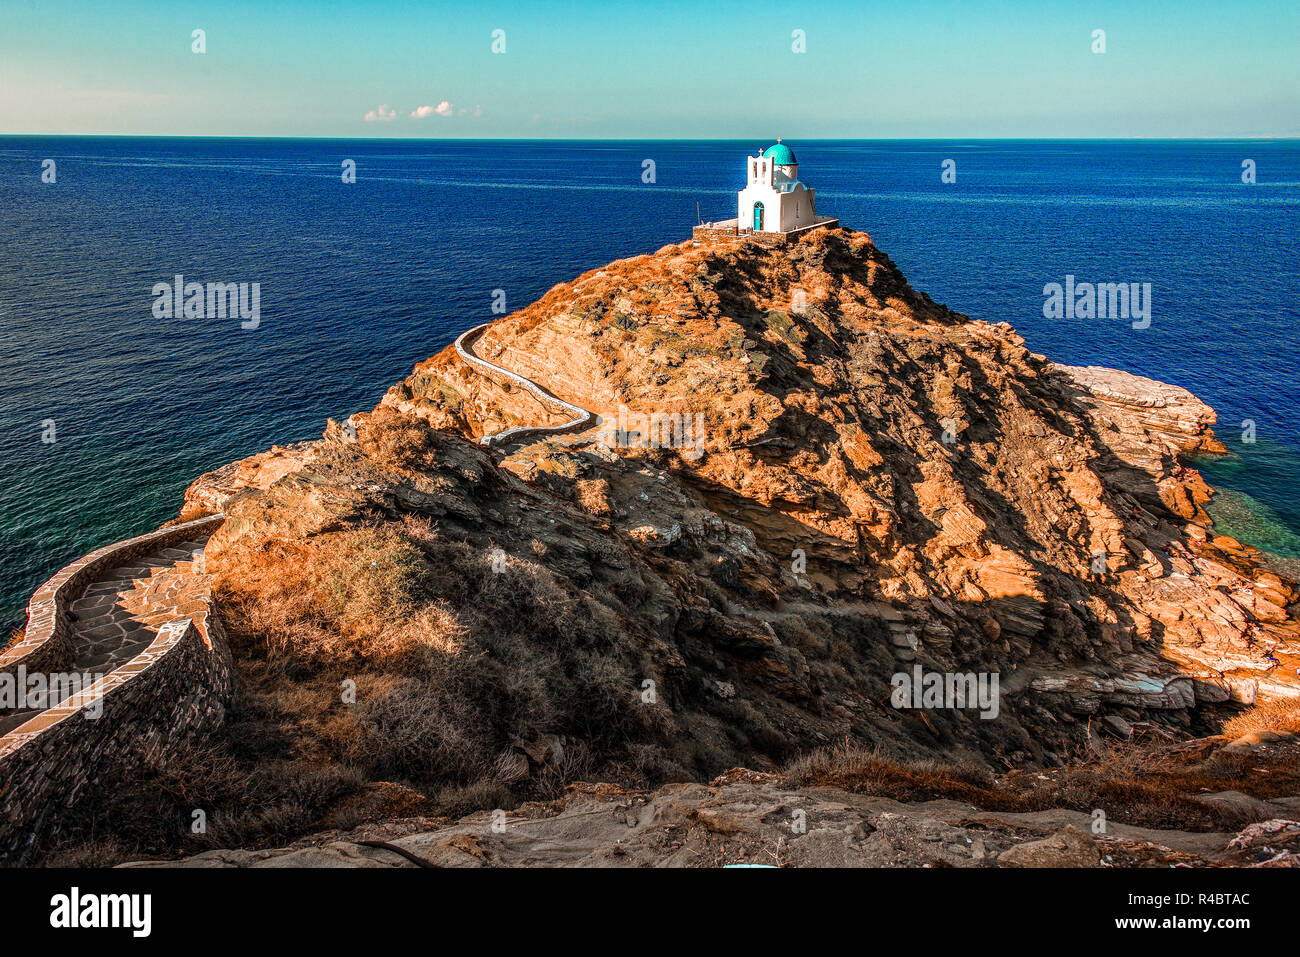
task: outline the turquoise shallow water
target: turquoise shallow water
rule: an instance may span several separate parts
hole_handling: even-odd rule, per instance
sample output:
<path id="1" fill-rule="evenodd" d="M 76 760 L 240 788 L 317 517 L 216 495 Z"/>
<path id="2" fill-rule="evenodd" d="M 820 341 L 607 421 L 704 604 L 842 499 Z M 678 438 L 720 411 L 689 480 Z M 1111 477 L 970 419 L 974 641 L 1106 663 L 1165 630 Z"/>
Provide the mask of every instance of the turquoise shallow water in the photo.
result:
<path id="1" fill-rule="evenodd" d="M 271 445 L 318 436 L 326 419 L 373 407 L 388 386 L 470 326 L 491 318 L 492 291 L 503 288 L 512 310 L 586 269 L 683 239 L 697 220 L 731 217 L 747 154 L 762 144 L 729 142 L 516 142 L 0 137 L 0 617 L 15 621 L 29 592 L 62 564 L 98 545 L 150 529 L 176 514 L 185 485 L 198 474 Z M 1202 464 L 1209 481 L 1224 490 L 1214 508 L 1231 533 L 1294 557 L 1300 510 L 1295 492 L 1300 471 L 1300 144 L 1295 141 L 1194 141 L 791 142 L 821 210 L 870 233 L 918 288 L 972 317 L 1012 322 L 1035 350 L 1063 363 L 1112 365 L 1188 387 L 1220 412 L 1220 436 L 1238 457 Z M 202 281 L 260 282 L 261 326 L 248 332 L 235 320 L 158 319 L 153 314 L 152 286 L 177 274 Z M 1151 282 L 1152 322 L 1142 331 L 1119 319 L 1044 319 L 1042 287 L 1069 274 L 1094 282 Z M 1257 423 L 1253 447 L 1233 440 L 1245 418 Z M 1256 160 L 1258 184 L 1239 181 L 1244 158 Z M 939 182 L 944 159 L 957 161 L 957 184 Z M 57 183 L 41 183 L 42 160 L 56 159 Z M 341 182 L 341 163 L 355 160 L 357 182 Z M 643 182 L 644 160 L 655 159 L 656 182 Z M 57 442 L 40 441 L 47 420 L 54 420 Z"/>
<path id="2" fill-rule="evenodd" d="M 1297 493 L 1297 478 L 1300 474 L 1300 457 L 1289 447 L 1268 441 L 1242 442 L 1240 430 L 1234 430 L 1222 423 L 1216 433 L 1232 451 L 1229 455 L 1201 457 L 1194 464 L 1217 492 L 1208 508 L 1218 531 L 1249 543 L 1276 557 L 1275 566 L 1300 578 L 1300 535 L 1297 514 L 1300 509 L 1300 497 Z"/>

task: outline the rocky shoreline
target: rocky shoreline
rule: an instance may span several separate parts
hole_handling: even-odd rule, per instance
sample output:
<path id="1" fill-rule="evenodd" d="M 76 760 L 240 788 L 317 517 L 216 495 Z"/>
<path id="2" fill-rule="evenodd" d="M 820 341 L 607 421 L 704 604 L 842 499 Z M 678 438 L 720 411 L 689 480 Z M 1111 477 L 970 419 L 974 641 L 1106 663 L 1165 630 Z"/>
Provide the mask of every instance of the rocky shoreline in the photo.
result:
<path id="1" fill-rule="evenodd" d="M 1212 491 L 1185 462 L 1191 454 L 1223 450 L 1213 435 L 1214 411 L 1184 389 L 1115 369 L 1059 366 L 1030 353 L 1009 325 L 969 321 L 911 290 L 865 234 L 839 229 L 811 235 L 781 251 L 738 240 L 683 244 L 606 266 L 551 291 L 536 304 L 488 326 L 477 345 L 482 354 L 552 388 L 556 394 L 613 421 L 624 408 L 685 412 L 706 395 L 713 426 L 702 462 L 651 449 L 614 448 L 585 436 L 536 444 L 506 457 L 500 467 L 585 512 L 613 536 L 657 554 L 703 548 L 710 567 L 737 569 L 728 599 L 750 623 L 726 626 L 761 664 L 743 666 L 779 699 L 799 705 L 812 692 L 806 660 L 776 633 L 757 640 L 753 628 L 799 604 L 836 616 L 836 603 L 848 602 L 883 629 L 892 658 L 949 671 L 973 666 L 1001 671 L 1004 690 L 1020 696 L 1033 721 L 1058 730 L 1095 715 L 1117 730 L 1150 723 L 1151 712 L 1181 717 L 1159 730 L 1176 734 L 1201 707 L 1298 693 L 1293 585 L 1261 567 L 1258 552 L 1215 533 L 1204 508 Z M 531 396 L 480 375 L 448 350 L 422 364 L 371 413 L 351 417 L 353 429 L 390 410 L 470 438 L 547 419 Z M 329 431 L 321 442 L 269 452 L 199 480 L 187 494 L 186 516 L 280 485 L 342 443 Z M 822 709 L 824 730 L 803 724 L 813 742 L 853 732 L 859 707 L 845 704 Z M 812 557 L 806 580 L 782 567 L 796 549 Z M 797 287 L 809 303 L 802 316 L 789 307 Z M 1011 761 L 1046 759 L 1032 746 Z M 238 537 L 238 519 L 219 538 Z"/>
<path id="2" fill-rule="evenodd" d="M 1011 326 L 968 319 L 916 292 L 864 232 L 815 230 L 778 249 L 738 238 L 686 242 L 594 269 L 481 330 L 474 354 L 597 418 L 596 426 L 560 436 L 536 431 L 567 418 L 506 376 L 486 374 L 450 347 L 420 365 L 373 410 L 327 426 L 321 439 L 273 449 L 199 477 L 187 491 L 180 519 L 225 513 L 205 552 L 247 697 L 233 716 L 257 727 L 216 744 L 249 770 L 277 760 L 297 774 L 362 775 L 352 797 L 400 782 L 434 809 L 525 807 L 527 842 L 483 841 L 479 817 L 448 813 L 413 823 L 381 802 L 361 817 L 442 863 L 524 863 L 584 814 L 610 818 L 641 835 L 628 842 L 600 831 L 535 863 L 685 861 L 686 847 L 715 863 L 703 844 L 669 849 L 655 835 L 684 819 L 784 863 L 976 863 L 1139 852 L 1076 836 L 1077 813 L 1042 807 L 989 819 L 982 858 L 969 855 L 975 838 L 954 806 L 895 807 L 859 794 L 801 794 L 764 774 L 845 740 L 898 760 L 978 765 L 991 774 L 1065 773 L 1113 747 L 1191 748 L 1252 706 L 1300 699 L 1300 591 L 1249 547 L 1216 533 L 1204 507 L 1213 494 L 1187 457 L 1218 450 L 1214 411 L 1184 389 L 1111 368 L 1059 366 L 1029 351 Z M 901 709 L 891 699 L 897 674 L 996 679 L 998 707 L 981 712 L 964 699 Z M 201 860 L 217 864 L 390 863 L 384 848 L 320 848 L 213 852 Z M 1160 845 L 1197 863 L 1242 863 L 1227 832 Z M 824 821 L 782 852 L 769 811 L 803 801 Z M 1285 819 L 1287 795 L 1268 792 L 1249 824 Z M 324 828 L 333 807 L 303 811 L 302 833 Z M 734 832 L 710 830 L 712 807 L 740 822 Z M 480 440 L 502 432 L 527 438 L 497 451 Z M 336 700 L 340 681 L 356 685 L 356 702 Z M 941 832 L 933 859 L 913 851 Z"/>

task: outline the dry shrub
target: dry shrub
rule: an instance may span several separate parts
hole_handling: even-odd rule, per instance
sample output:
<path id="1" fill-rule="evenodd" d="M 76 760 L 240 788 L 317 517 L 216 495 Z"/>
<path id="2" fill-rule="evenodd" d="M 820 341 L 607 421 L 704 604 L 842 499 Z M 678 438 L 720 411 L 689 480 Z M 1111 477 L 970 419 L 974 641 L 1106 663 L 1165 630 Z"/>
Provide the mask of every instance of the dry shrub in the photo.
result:
<path id="1" fill-rule="evenodd" d="M 220 556 L 216 595 L 238 667 L 243 694 L 209 748 L 151 777 L 106 775 L 69 818 L 81 821 L 76 838 L 106 841 L 104 852 L 136 858 L 216 847 L 276 846 L 326 826 L 341 801 L 376 782 L 406 784 L 456 814 L 554 798 L 574 779 L 601 779 L 639 762 L 636 755 L 670 748 L 671 719 L 665 710 L 640 707 L 635 690 L 656 665 L 645 659 L 644 642 L 611 611 L 537 563 L 529 538 L 514 543 L 503 573 L 493 572 L 493 542 L 471 543 L 444 535 L 427 518 L 358 525 Z M 208 835 L 189 837 L 189 813 L 196 807 L 208 809 Z M 549 740 L 558 744 L 546 757 L 519 762 Z M 344 682 L 355 682 L 356 701 L 344 701 Z"/>
<path id="2" fill-rule="evenodd" d="M 1188 829 L 1212 829 L 1222 823 L 1221 813 L 1193 799 L 1193 795 L 1203 790 L 1224 790 L 1205 777 L 1161 754 L 1156 748 L 1124 743 L 1113 745 L 1083 763 L 1073 764 L 1050 775 L 1048 781 L 1035 783 L 1030 771 L 1014 776 L 1023 788 L 1022 798 L 1033 810 L 1061 806 L 1082 810 L 1104 809 L 1108 815 L 1122 822 L 1152 827 Z"/>
<path id="3" fill-rule="evenodd" d="M 499 809 L 512 810 L 522 802 L 508 787 L 491 776 L 485 776 L 465 785 L 452 785 L 439 790 L 434 799 L 439 814 L 451 817 L 461 817 L 477 811 Z"/>
<path id="4" fill-rule="evenodd" d="M 408 470 L 422 470 L 430 468 L 435 463 L 436 449 L 433 431 L 423 419 L 399 413 L 385 407 L 381 407 L 364 417 L 357 431 L 358 444 L 367 457 L 378 465 Z"/>
<path id="5" fill-rule="evenodd" d="M 910 802 L 948 797 L 989 811 L 1030 811 L 1065 808 L 1088 812 L 1100 807 L 1115 821 L 1139 826 L 1197 831 L 1232 827 L 1236 822 L 1231 811 L 1201 803 L 1194 798 L 1201 794 L 1235 789 L 1262 799 L 1294 793 L 1300 782 L 1300 772 L 1283 760 L 1265 776 L 1255 771 L 1262 759 L 1257 755 L 1216 755 L 1209 761 L 1184 764 L 1175 750 L 1164 751 L 1159 747 L 1120 743 L 1060 769 L 1015 771 L 998 780 L 981 767 L 942 764 L 934 761 L 898 762 L 877 750 L 863 749 L 847 743 L 806 755 L 789 764 L 785 773 L 787 787 L 828 786 Z"/>
<path id="6" fill-rule="evenodd" d="M 1273 699 L 1258 704 L 1229 720 L 1223 725 L 1222 732 L 1229 737 L 1235 739 L 1251 733 L 1268 732 L 1283 734 L 1300 733 L 1300 697 L 1287 699 Z"/>
<path id="7" fill-rule="evenodd" d="M 472 781 L 486 774 L 493 749 L 490 730 L 478 706 L 452 681 L 428 681 L 410 678 L 385 677 L 358 690 L 357 720 L 361 733 L 354 745 L 354 755 L 376 780 L 407 779 L 417 781 Z"/>
<path id="8" fill-rule="evenodd" d="M 732 815 L 716 810 L 691 809 L 685 815 L 686 819 L 692 823 L 700 826 L 711 833 L 727 836 L 740 833 L 745 830 L 744 826 Z"/>
<path id="9" fill-rule="evenodd" d="M 961 763 L 947 765 L 932 761 L 896 761 L 877 748 L 866 749 L 848 742 L 842 743 L 804 755 L 789 764 L 785 772 L 786 784 L 791 787 L 834 787 L 853 792 L 883 796 L 898 800 L 918 801 L 946 798 L 968 802 L 990 809 L 1015 809 L 1015 805 L 994 789 L 992 776 L 987 768 Z"/>
<path id="10" fill-rule="evenodd" d="M 578 504 L 589 514 L 603 518 L 610 516 L 612 511 L 608 498 L 609 492 L 609 482 L 605 479 L 580 479 L 575 484 L 575 491 Z"/>
<path id="11" fill-rule="evenodd" d="M 238 759 L 227 745 L 220 742 L 186 750 L 160 769 L 109 769 L 90 799 L 81 801 L 60 818 L 62 829 L 59 842 L 49 849 L 44 862 L 104 866 L 155 855 L 172 856 L 215 848 L 274 846 L 291 841 L 316 824 L 331 805 L 360 789 L 364 780 L 355 770 L 340 766 L 322 766 L 300 761 L 263 761 L 251 766 Z M 206 833 L 196 835 L 191 828 L 195 809 L 206 813 Z"/>
<path id="12" fill-rule="evenodd" d="M 112 866 L 132 859 L 131 849 L 117 838 L 112 836 L 105 838 L 93 838 L 68 844 L 61 844 L 49 852 L 41 861 L 42 866 L 58 868 L 84 868 Z"/>
<path id="13" fill-rule="evenodd" d="M 2 653 L 10 647 L 22 641 L 25 636 L 25 626 L 14 629 L 7 640 L 0 643 L 0 653 Z"/>
<path id="14" fill-rule="evenodd" d="M 338 664 L 359 659 L 401 659 L 422 651 L 455 652 L 460 646 L 464 631 L 447 605 L 426 601 L 433 570 L 418 549 L 391 526 L 372 526 L 324 534 L 296 547 L 277 546 L 220 575 L 218 600 L 232 609 L 246 632 L 258 635 L 269 653 Z"/>
<path id="15" fill-rule="evenodd" d="M 241 751 L 251 762 L 290 751 L 311 761 L 356 766 L 368 779 L 403 781 L 428 793 L 452 792 L 459 807 L 479 792 L 499 794 L 502 786 L 539 800 L 623 757 L 631 737 L 662 736 L 654 710 L 637 707 L 635 690 L 646 669 L 636 641 L 613 614 L 536 563 L 529 541 L 518 543 L 522 557 L 509 556 L 503 573 L 493 572 L 492 543 L 477 545 L 444 536 L 428 519 L 409 517 L 403 521 L 320 534 L 290 549 L 281 545 L 244 557 L 220 582 L 220 598 L 257 729 L 250 735 L 266 745 Z M 551 766 L 535 767 L 522 780 L 505 780 L 497 772 L 498 761 L 510 747 L 555 735 L 566 741 Z M 339 682 L 356 681 L 356 705 L 341 704 Z"/>

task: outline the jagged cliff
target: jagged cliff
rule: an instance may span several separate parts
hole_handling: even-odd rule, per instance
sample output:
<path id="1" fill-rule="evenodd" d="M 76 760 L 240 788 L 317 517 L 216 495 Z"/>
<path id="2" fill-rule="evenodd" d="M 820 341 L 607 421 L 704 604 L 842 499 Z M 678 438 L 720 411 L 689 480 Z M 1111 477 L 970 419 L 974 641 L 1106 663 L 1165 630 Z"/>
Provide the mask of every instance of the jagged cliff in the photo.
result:
<path id="1" fill-rule="evenodd" d="M 566 415 L 445 349 L 392 389 L 376 409 L 330 425 L 321 441 L 280 448 L 202 477 L 188 492 L 184 518 L 224 509 L 229 517 L 207 548 L 238 654 L 264 670 L 329 687 L 351 667 L 359 676 L 361 706 L 329 712 L 344 736 L 412 740 L 391 774 L 516 782 L 539 779 L 703 780 L 731 766 L 767 767 L 844 737 L 905 756 L 965 757 L 1001 767 L 1056 765 L 1105 733 L 1177 739 L 1212 731 L 1236 704 L 1297 693 L 1295 586 L 1260 567 L 1249 549 L 1216 535 L 1202 507 L 1211 492 L 1179 456 L 1214 449 L 1213 411 L 1184 390 L 1113 370 L 1059 367 L 1029 351 L 1009 325 L 971 321 L 914 290 L 864 232 L 821 229 L 783 246 L 745 238 L 674 245 L 585 274 L 488 327 L 474 345 L 478 357 L 528 378 L 603 420 L 590 431 L 486 449 L 477 440 L 517 425 L 558 425 Z M 998 674 L 1001 688 L 996 718 L 969 708 L 895 709 L 891 676 L 920 666 L 924 672 Z M 411 717 L 423 708 L 447 715 L 437 728 Z"/>

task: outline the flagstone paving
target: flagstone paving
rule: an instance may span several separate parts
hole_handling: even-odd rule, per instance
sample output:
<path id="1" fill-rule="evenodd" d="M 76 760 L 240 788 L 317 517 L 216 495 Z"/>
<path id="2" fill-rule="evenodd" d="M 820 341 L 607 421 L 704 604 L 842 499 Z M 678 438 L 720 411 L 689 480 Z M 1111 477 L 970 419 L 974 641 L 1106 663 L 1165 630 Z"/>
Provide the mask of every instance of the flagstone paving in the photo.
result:
<path id="1" fill-rule="evenodd" d="M 208 608 L 205 597 L 212 579 L 203 570 L 204 539 L 196 539 L 165 547 L 105 571 L 68 605 L 68 618 L 72 626 L 73 662 L 64 670 L 84 675 L 102 676 L 134 658 L 155 640 L 160 625 L 183 618 L 206 619 Z M 6 734 L 45 709 L 37 706 L 0 712 L 0 735 Z M 61 694 L 45 705 L 51 708 L 63 698 Z"/>

